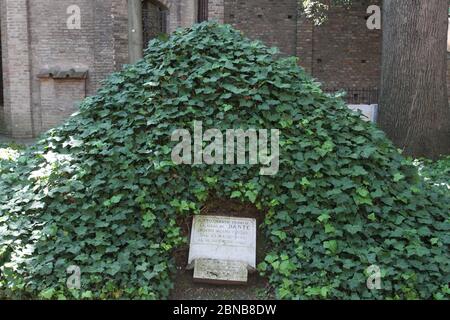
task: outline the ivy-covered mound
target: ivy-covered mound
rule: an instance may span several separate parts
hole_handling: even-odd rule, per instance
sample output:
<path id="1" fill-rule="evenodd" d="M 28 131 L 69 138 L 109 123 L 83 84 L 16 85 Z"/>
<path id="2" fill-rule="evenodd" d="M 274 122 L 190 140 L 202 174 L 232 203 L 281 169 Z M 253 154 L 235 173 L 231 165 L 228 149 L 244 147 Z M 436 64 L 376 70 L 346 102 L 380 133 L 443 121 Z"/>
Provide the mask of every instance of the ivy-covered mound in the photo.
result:
<path id="1" fill-rule="evenodd" d="M 174 271 L 173 251 L 186 241 L 177 219 L 198 213 L 209 197 L 235 198 L 254 203 L 265 216 L 263 230 L 269 240 L 270 250 L 258 270 L 268 276 L 279 298 L 448 298 L 449 266 L 449 192 L 438 192 L 420 179 L 414 166 L 400 154 L 379 130 L 348 110 L 341 98 L 327 96 L 313 80 L 298 67 L 295 59 L 276 59 L 276 51 L 245 38 L 231 27 L 210 23 L 203 23 L 178 32 L 168 39 L 158 39 L 151 42 L 142 61 L 110 76 L 97 95 L 84 101 L 80 112 L 60 127 L 47 133 L 43 139 L 20 155 L 12 156 L 1 162 L 0 199 L 0 295 L 4 297 L 81 298 L 167 298 L 172 287 L 171 276 Z M 260 176 L 260 166 L 240 165 L 176 165 L 171 162 L 172 130 L 184 128 L 192 132 L 194 120 L 203 122 L 204 129 L 280 129 L 280 172 L 274 176 Z M 376 264 L 381 270 L 381 290 L 368 290 L 366 268 Z M 67 290 L 67 270 L 72 264 L 81 268 L 81 290 Z"/>

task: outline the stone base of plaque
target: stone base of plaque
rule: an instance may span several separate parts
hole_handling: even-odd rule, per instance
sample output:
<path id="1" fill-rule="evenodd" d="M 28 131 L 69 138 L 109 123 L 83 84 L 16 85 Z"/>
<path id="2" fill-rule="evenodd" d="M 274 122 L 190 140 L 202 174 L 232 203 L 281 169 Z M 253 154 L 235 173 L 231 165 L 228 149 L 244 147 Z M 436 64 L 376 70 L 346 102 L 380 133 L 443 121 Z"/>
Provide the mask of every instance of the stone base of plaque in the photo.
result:
<path id="1" fill-rule="evenodd" d="M 241 262 L 221 260 L 205 259 L 196 259 L 194 265 L 194 282 L 197 282 L 213 284 L 221 284 L 240 285 L 247 284 L 248 274 L 247 265 Z"/>

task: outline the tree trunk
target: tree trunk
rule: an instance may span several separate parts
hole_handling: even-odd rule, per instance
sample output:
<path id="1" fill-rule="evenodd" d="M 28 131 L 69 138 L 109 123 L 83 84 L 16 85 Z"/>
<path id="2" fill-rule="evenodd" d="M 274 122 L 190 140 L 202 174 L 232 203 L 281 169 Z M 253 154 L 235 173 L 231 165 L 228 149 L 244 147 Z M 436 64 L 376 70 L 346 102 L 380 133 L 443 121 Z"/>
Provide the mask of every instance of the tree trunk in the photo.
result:
<path id="1" fill-rule="evenodd" d="M 450 110 L 448 101 L 446 77 L 447 69 L 447 56 L 448 0 L 383 0 L 383 41 L 379 125 L 387 134 L 397 147 L 403 150 L 405 154 L 417 157 L 427 157 L 435 159 L 441 155 L 450 154 Z"/>

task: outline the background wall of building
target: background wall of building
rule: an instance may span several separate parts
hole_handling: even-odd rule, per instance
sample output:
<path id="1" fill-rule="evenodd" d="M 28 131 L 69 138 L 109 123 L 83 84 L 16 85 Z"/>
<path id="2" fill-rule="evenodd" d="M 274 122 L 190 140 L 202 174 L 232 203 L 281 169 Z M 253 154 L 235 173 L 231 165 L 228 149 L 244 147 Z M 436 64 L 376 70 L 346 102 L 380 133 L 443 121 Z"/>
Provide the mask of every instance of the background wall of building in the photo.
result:
<path id="1" fill-rule="evenodd" d="M 379 85 L 381 59 L 381 30 L 368 30 L 366 23 L 368 18 L 367 9 L 370 4 L 379 4 L 379 0 L 359 1 L 349 8 L 341 6 L 330 6 L 327 22 L 315 27 L 311 21 L 299 13 L 298 0 L 249 0 L 245 1 L 237 0 L 224 0 L 224 20 L 245 33 L 249 38 L 262 40 L 266 45 L 278 47 L 283 55 L 291 56 L 295 55 L 299 57 L 299 62 L 307 71 L 324 84 L 324 88 L 331 90 L 338 90 L 343 88 L 355 90 L 356 95 L 364 94 L 376 96 L 376 92 Z"/>
<path id="2" fill-rule="evenodd" d="M 0 134 L 4 134 L 3 130 L 5 129 L 4 109 L 4 105 L 3 88 L 3 65 L 1 56 L 2 52 L 2 44 L 0 40 Z M 1 23 L 0 25 L 0 35 L 1 33 Z"/>
<path id="3" fill-rule="evenodd" d="M 121 69 L 123 65 L 127 64 L 129 59 L 128 52 L 128 22 L 127 5 L 126 1 L 120 0 L 112 0 L 112 16 L 113 24 L 114 62 L 114 69 L 117 71 Z"/>
<path id="4" fill-rule="evenodd" d="M 297 31 L 297 53 L 300 65 L 304 67 L 306 71 L 323 83 L 323 87 L 326 91 L 331 92 L 344 89 L 347 93 L 347 102 L 354 104 L 373 104 L 378 102 L 378 91 L 381 72 L 381 50 L 382 30 L 369 30 L 367 26 L 367 19 L 370 15 L 366 13 L 369 5 L 380 5 L 380 0 L 362 0 L 354 3 L 351 7 L 335 6 L 330 6 L 326 21 L 321 26 L 316 26 L 301 13 L 298 18 Z"/>
<path id="5" fill-rule="evenodd" d="M 376 1 L 363 1 L 357 3 L 350 8 L 340 7 L 332 7 L 329 13 L 327 21 L 322 25 L 318 27 L 314 27 L 312 45 L 312 74 L 319 79 L 324 82 L 324 86 L 335 88 L 376 88 L 379 86 L 381 67 L 381 30 L 369 30 L 366 25 L 368 14 L 365 12 L 370 4 L 376 4 Z"/>
<path id="6" fill-rule="evenodd" d="M 297 38 L 296 31 L 297 23 L 296 19 L 298 10 L 298 0 L 249 0 L 245 1 L 235 0 L 224 0 L 224 22 L 232 25 L 236 28 L 244 32 L 244 34 L 253 39 L 257 39 L 263 41 L 266 45 L 278 47 L 283 55 L 296 55 L 296 44 Z"/>
<path id="7" fill-rule="evenodd" d="M 224 0 L 208 0 L 208 19 L 214 21 L 216 21 L 220 23 L 224 23 Z"/>
<path id="8" fill-rule="evenodd" d="M 53 110 L 46 102 L 49 98 L 49 86 L 44 84 L 44 80 L 36 76 L 43 70 L 57 69 L 64 70 L 83 68 L 87 69 L 89 75 L 87 79 L 81 79 L 80 82 L 85 82 L 86 92 L 80 92 L 79 98 L 80 102 L 87 95 L 93 94 L 100 85 L 100 81 L 114 70 L 113 39 L 111 13 L 111 6 L 105 6 L 106 1 L 96 0 L 77 0 L 76 4 L 81 8 L 81 29 L 70 30 L 67 26 L 67 19 L 71 15 L 67 13 L 67 8 L 71 5 L 76 3 L 72 0 L 34 0 L 29 2 L 30 42 L 32 73 L 32 108 L 35 132 L 41 132 L 47 130 L 67 118 L 74 109 L 68 109 L 59 104 L 55 96 Z M 71 85 L 68 81 L 59 80 L 57 85 L 58 91 L 53 92 L 62 101 L 66 100 L 65 93 L 72 96 Z M 64 83 L 68 83 L 65 89 Z"/>
<path id="9" fill-rule="evenodd" d="M 94 94 L 101 85 L 102 80 L 128 63 L 128 23 L 127 0 L 0 0 L 4 99 L 3 107 L 0 105 L 0 133 L 7 133 L 17 137 L 35 136 L 63 121 L 76 109 L 76 104 L 86 96 Z M 202 6 L 208 6 L 207 19 L 231 24 L 252 39 L 259 39 L 267 45 L 278 47 L 284 56 L 296 55 L 306 71 L 323 83 L 323 87 L 330 90 L 349 89 L 355 92 L 370 90 L 376 91 L 379 85 L 381 61 L 381 30 L 369 30 L 366 25 L 368 5 L 380 4 L 380 0 L 360 0 L 350 8 L 332 6 L 328 14 L 328 21 L 318 27 L 299 12 L 298 0 L 207 0 L 202 0 Z M 199 0 L 143 0 L 144 48 L 150 40 L 165 31 L 172 32 L 177 28 L 190 26 L 198 20 Z M 67 7 L 75 4 L 81 8 L 81 29 L 70 30 L 67 26 Z M 67 73 L 69 78 L 52 77 L 52 72 Z M 376 103 L 376 96 L 357 102 L 366 103 Z M 448 86 L 450 95 L 450 63 L 449 59 Z M 165 17 L 166 21 L 162 21 L 161 10 L 166 11 Z M 86 76 L 79 75 L 83 70 L 87 72 Z M 77 76 L 72 76 L 72 69 Z"/>
<path id="10" fill-rule="evenodd" d="M 101 86 L 104 79 L 113 72 L 121 69 L 128 61 L 128 17 L 126 0 L 0 0 L 2 40 L 2 55 L 5 92 L 4 103 L 0 108 L 0 133 L 18 137 L 27 137 L 36 136 L 62 122 L 77 110 L 77 106 L 86 96 L 94 94 Z M 176 1 L 168 0 L 146 0 L 144 4 L 144 33 L 147 41 L 159 35 L 160 32 L 172 31 L 179 27 L 193 24 L 196 18 L 197 0 Z M 72 13 L 67 11 L 71 5 L 79 6 L 81 13 L 81 29 L 68 29 L 67 20 Z M 168 10 L 167 21 L 163 22 L 159 13 L 160 9 Z M 71 76 L 85 70 L 86 76 Z M 59 75 L 65 74 L 65 79 Z"/>

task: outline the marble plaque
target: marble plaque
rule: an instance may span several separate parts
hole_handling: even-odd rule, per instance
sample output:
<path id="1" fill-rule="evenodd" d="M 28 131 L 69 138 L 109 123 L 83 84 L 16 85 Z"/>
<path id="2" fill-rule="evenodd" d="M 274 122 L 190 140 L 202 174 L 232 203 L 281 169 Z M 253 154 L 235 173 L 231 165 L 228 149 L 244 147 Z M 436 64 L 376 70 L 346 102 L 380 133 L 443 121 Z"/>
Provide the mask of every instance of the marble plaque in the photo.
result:
<path id="1" fill-rule="evenodd" d="M 199 282 L 204 282 L 216 284 L 243 284 L 247 283 L 248 277 L 248 273 L 246 264 L 241 262 L 231 261 L 218 260 L 202 259 L 195 259 L 194 277 L 194 281 Z"/>
<path id="2" fill-rule="evenodd" d="M 256 219 L 215 216 L 194 216 L 191 235 L 188 265 L 192 267 L 192 264 L 198 259 L 216 260 L 238 262 L 242 263 L 249 269 L 256 269 Z"/>
<path id="3" fill-rule="evenodd" d="M 348 105 L 349 108 L 354 111 L 357 112 L 358 110 L 362 112 L 362 118 L 366 121 L 370 121 L 374 123 L 376 123 L 378 115 L 378 105 Z"/>

